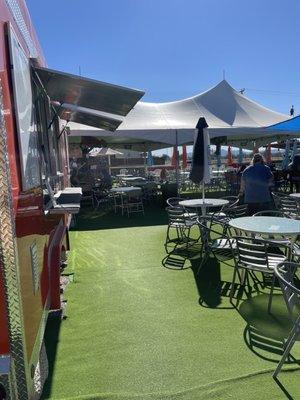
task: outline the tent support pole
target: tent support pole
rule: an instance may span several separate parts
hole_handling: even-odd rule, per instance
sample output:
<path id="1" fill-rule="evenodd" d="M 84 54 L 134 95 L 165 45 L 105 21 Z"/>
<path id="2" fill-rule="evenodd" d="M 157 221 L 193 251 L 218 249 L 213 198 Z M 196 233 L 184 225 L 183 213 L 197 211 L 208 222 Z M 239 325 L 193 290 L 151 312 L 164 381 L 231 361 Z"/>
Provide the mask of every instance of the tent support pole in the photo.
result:
<path id="1" fill-rule="evenodd" d="M 148 173 L 147 166 L 146 154 L 147 156 L 146 151 L 146 144 L 144 144 L 144 150 L 143 154 L 144 162 L 144 172 L 146 178 L 147 175 L 147 171 Z"/>
<path id="2" fill-rule="evenodd" d="M 109 175 L 111 175 L 111 158 L 110 157 L 112 156 L 108 155 L 108 165 Z"/>
<path id="3" fill-rule="evenodd" d="M 176 128 L 175 135 L 175 145 L 176 163 L 176 172 L 175 170 L 176 175 L 176 179 L 177 193 L 179 193 L 179 162 L 178 145 L 178 132 Z"/>

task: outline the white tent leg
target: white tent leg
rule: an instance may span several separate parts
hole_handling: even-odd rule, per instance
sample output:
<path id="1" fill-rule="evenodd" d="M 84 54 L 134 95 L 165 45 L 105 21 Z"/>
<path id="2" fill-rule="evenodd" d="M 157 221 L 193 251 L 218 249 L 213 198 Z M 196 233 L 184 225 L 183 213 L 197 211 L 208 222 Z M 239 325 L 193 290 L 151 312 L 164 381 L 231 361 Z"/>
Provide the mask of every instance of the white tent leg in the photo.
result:
<path id="1" fill-rule="evenodd" d="M 176 142 L 175 147 L 176 163 L 176 171 L 175 169 L 176 179 L 177 193 L 179 193 L 179 161 L 178 144 L 178 132 L 176 129 Z"/>

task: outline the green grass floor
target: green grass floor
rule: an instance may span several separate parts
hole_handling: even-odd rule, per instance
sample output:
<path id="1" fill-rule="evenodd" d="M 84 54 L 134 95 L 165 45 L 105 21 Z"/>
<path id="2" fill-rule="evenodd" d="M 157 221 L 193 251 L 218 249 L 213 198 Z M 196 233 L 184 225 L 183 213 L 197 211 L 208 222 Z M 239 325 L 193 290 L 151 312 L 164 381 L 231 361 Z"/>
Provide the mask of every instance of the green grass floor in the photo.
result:
<path id="1" fill-rule="evenodd" d="M 274 316 L 267 315 L 267 294 L 255 294 L 241 301 L 236 309 L 228 300 L 229 285 L 232 275 L 232 268 L 211 258 L 197 277 L 196 273 L 199 262 L 196 252 L 192 260 L 184 260 L 184 269 L 173 269 L 161 266 L 165 256 L 164 243 L 166 231 L 164 212 L 154 209 L 146 210 L 146 216 L 117 217 L 113 214 L 106 216 L 96 213 L 82 214 L 75 229 L 70 233 L 72 249 L 70 256 L 70 266 L 75 274 L 75 281 L 68 285 L 65 295 L 67 302 L 67 318 L 63 321 L 53 318 L 48 321 L 46 340 L 47 351 L 50 363 L 50 373 L 42 399 L 147 400 L 266 399 L 300 399 L 300 366 L 292 362 L 279 376 L 280 382 L 275 382 L 271 376 L 282 348 L 282 340 L 290 328 L 286 310 L 280 295 L 274 297 Z M 293 354 L 300 360 L 299 344 L 293 349 Z"/>

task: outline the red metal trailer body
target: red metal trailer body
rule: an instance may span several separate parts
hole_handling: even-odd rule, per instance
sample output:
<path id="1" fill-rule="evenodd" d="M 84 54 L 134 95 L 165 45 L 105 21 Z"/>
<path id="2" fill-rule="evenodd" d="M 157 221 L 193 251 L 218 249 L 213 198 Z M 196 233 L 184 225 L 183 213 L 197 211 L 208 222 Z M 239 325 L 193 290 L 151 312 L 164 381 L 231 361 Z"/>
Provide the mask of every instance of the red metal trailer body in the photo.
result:
<path id="1" fill-rule="evenodd" d="M 57 214 L 46 212 L 47 198 L 43 181 L 47 175 L 58 188 L 63 189 L 68 183 L 67 141 L 65 131 L 59 138 L 59 123 L 45 94 L 40 95 L 37 91 L 42 90 L 37 78 L 31 75 L 30 66 L 32 58 L 35 64 L 44 66 L 44 59 L 31 23 L 25 3 L 0 0 L 0 107 L 1 111 L 0 126 L 0 179 L 1 187 L 0 202 L 0 239 L 1 253 L 0 264 L 1 268 L 0 283 L 0 316 L 1 390 L 5 398 L 18 399 L 30 399 L 40 392 L 46 375 L 46 359 L 41 360 L 44 332 L 48 309 L 60 309 L 60 286 L 59 281 L 61 253 L 68 250 L 67 226 L 69 214 Z M 51 122 L 54 117 L 51 129 L 45 129 Z M 24 93 L 24 85 L 30 85 Z"/>
<path id="2" fill-rule="evenodd" d="M 68 226 L 71 214 L 80 211 L 80 189 L 68 188 L 69 180 L 67 129 L 62 127 L 61 120 L 73 121 L 114 131 L 122 121 L 121 116 L 125 116 L 142 96 L 144 92 L 103 83 L 45 68 L 45 61 L 33 28 L 24 0 L 0 0 L 0 327 L 0 399 L 26 400 L 37 399 L 41 393 L 47 374 L 47 360 L 43 339 L 49 309 L 60 309 L 60 265 L 68 248 Z"/>

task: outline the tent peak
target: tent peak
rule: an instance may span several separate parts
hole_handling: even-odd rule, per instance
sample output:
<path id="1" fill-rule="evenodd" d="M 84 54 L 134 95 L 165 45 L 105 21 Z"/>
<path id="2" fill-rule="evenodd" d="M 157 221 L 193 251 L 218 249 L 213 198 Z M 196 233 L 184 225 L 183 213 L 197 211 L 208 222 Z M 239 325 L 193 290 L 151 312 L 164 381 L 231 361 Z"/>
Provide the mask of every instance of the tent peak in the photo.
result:
<path id="1" fill-rule="evenodd" d="M 155 105 L 158 106 L 163 105 L 167 105 L 184 102 L 198 98 L 198 97 L 215 90 L 221 90 L 225 91 L 226 90 L 231 92 L 240 93 L 230 85 L 227 80 L 223 79 L 218 83 L 207 90 L 201 92 L 189 97 L 177 100 L 170 101 L 166 102 L 148 102 L 140 101 L 136 104 L 139 105 L 143 105 L 143 107 L 151 106 Z"/>
<path id="2" fill-rule="evenodd" d="M 240 93 L 240 91 L 236 90 L 225 78 L 218 83 L 217 84 L 206 91 L 204 93 L 214 90 L 227 90 L 231 92 Z"/>

